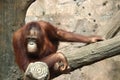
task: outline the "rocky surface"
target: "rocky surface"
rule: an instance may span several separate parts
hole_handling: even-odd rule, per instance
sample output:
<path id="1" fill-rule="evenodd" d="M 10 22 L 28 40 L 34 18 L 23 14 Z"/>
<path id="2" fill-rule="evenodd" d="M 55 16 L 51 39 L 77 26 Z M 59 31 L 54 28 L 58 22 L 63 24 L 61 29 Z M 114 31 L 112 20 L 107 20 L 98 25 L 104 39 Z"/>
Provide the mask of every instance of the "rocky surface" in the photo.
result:
<path id="1" fill-rule="evenodd" d="M 99 33 L 97 33 L 97 30 L 104 25 L 108 23 L 107 22 L 116 12 L 120 10 L 120 0 L 38 0 L 34 2 L 29 8 L 26 15 L 26 23 L 31 21 L 42 20 L 48 21 L 57 27 L 62 29 L 76 33 L 87 35 L 91 35 L 98 34 L 99 36 Z M 64 74 L 57 77 L 52 80 L 120 80 L 120 75 L 119 77 L 120 71 L 120 61 L 119 56 L 117 56 L 104 60 L 100 61 L 91 65 L 85 66 L 72 72 L 69 74 Z M 65 42 L 60 44 L 59 51 L 63 52 L 64 53 L 67 51 L 71 52 L 75 50 L 77 48 L 79 48 L 85 44 L 81 43 L 67 43 Z M 104 27 L 103 28 L 104 30 Z"/>

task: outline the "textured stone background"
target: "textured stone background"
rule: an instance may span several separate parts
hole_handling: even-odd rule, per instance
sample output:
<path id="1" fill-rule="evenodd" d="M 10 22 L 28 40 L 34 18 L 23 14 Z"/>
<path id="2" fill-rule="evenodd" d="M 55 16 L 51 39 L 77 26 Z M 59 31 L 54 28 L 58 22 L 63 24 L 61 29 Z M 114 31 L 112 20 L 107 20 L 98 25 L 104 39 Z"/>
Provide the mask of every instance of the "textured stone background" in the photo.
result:
<path id="1" fill-rule="evenodd" d="M 98 29 L 104 25 L 108 23 L 107 22 L 116 12 L 120 10 L 120 0 L 38 0 L 32 4 L 29 8 L 26 15 L 26 23 L 31 21 L 42 20 L 48 21 L 57 27 L 62 29 L 76 33 L 87 35 L 92 35 L 97 34 Z M 69 74 L 64 74 L 59 76 L 52 80 L 120 80 L 120 59 L 119 55 L 108 59 L 106 59 L 101 61 L 93 64 L 91 65 L 85 66 L 72 72 Z M 67 51 L 72 52 L 76 49 L 79 48 L 85 44 L 81 43 L 68 43 L 64 42 L 60 44 L 59 51 L 63 52 L 64 53 Z M 104 30 L 104 27 L 103 28 Z"/>

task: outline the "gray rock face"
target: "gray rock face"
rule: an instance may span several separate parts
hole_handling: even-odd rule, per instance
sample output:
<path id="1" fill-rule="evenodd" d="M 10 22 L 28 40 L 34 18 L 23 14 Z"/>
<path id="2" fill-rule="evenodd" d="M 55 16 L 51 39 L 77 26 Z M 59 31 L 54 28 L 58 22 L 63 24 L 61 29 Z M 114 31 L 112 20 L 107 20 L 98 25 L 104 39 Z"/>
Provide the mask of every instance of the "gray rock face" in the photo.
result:
<path id="1" fill-rule="evenodd" d="M 42 20 L 48 21 L 57 27 L 62 29 L 76 33 L 86 35 L 91 35 L 98 34 L 99 36 L 99 33 L 97 33 L 97 30 L 104 25 L 108 23 L 107 22 L 119 9 L 120 11 L 120 0 L 38 0 L 32 4 L 29 8 L 26 15 L 26 23 L 31 21 Z M 52 80 L 119 80 L 120 78 L 119 76 L 120 72 L 120 61 L 119 56 L 115 56 L 115 57 L 110 58 L 96 63 L 91 65 L 86 66 L 80 69 L 78 69 L 74 71 L 69 74 L 64 74 L 59 76 Z M 71 52 L 70 53 L 76 49 L 77 48 L 79 48 L 85 44 L 81 43 L 67 43 L 65 42 L 60 44 L 58 52 L 59 51 L 60 51 L 64 53 L 67 51 Z M 103 28 L 104 30 L 104 27 Z"/>

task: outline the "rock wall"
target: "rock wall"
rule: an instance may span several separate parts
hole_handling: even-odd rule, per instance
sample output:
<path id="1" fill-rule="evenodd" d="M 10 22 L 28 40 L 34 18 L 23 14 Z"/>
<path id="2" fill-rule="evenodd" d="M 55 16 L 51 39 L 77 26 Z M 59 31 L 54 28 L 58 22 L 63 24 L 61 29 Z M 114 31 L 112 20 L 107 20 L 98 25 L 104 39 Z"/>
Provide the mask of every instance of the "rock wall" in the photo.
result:
<path id="1" fill-rule="evenodd" d="M 97 33 L 99 28 L 106 24 L 107 24 L 107 22 L 116 12 L 120 10 L 120 0 L 36 0 L 29 8 L 26 15 L 26 23 L 31 21 L 42 20 L 48 21 L 57 27 L 68 31 L 85 35 L 91 35 L 98 34 L 99 36 L 99 33 Z M 78 69 L 74 71 L 69 74 L 64 74 L 57 77 L 52 80 L 120 80 L 119 73 L 120 75 L 120 61 L 119 56 L 115 56 L 115 57 L 110 58 L 96 63 L 91 65 L 86 66 L 82 68 Z M 85 44 L 81 43 L 67 43 L 65 42 L 60 44 L 59 51 L 63 52 L 64 53 L 67 51 L 71 52 L 75 50 L 77 48 L 79 48 Z M 104 27 L 103 28 L 104 30 Z"/>

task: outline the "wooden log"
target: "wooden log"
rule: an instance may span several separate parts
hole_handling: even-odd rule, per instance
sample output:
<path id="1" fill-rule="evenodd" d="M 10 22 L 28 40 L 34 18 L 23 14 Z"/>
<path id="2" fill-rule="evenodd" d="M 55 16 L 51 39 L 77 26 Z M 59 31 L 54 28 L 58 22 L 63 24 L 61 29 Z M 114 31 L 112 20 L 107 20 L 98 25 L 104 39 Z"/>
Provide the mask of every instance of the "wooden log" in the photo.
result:
<path id="1" fill-rule="evenodd" d="M 49 80 L 49 70 L 47 64 L 42 62 L 33 62 L 35 63 L 30 63 L 28 66 L 26 71 L 24 75 L 24 80 Z"/>
<path id="2" fill-rule="evenodd" d="M 64 54 L 66 57 L 68 61 L 69 65 L 71 69 L 75 69 L 89 64 L 102 60 L 106 58 L 108 58 L 119 54 L 120 50 L 120 36 L 117 36 L 117 37 L 107 40 L 91 44 L 75 50 L 73 53 L 69 53 L 67 52 Z"/>

